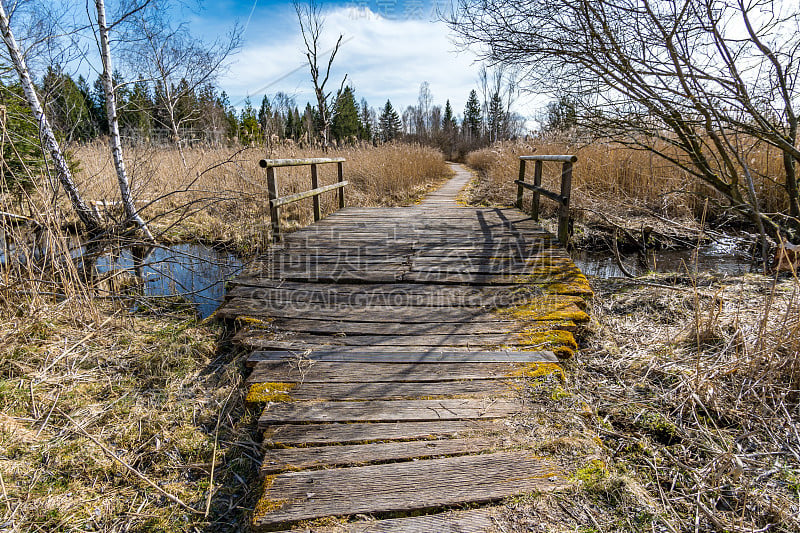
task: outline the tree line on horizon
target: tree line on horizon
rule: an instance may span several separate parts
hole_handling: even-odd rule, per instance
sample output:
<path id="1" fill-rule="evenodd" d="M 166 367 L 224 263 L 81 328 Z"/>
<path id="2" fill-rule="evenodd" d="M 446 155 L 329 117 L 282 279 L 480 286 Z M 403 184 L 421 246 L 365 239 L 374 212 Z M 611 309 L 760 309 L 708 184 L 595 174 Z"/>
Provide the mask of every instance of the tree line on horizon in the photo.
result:
<path id="1" fill-rule="evenodd" d="M 321 145 L 323 128 L 317 107 L 309 103 L 300 108 L 292 96 L 282 92 L 263 96 L 257 108 L 248 96 L 240 111 L 232 105 L 226 92 L 209 82 L 194 88 L 184 79 L 166 89 L 160 81 L 126 80 L 120 72 L 113 75 L 120 128 L 124 139 L 130 143 L 234 143 L 244 145 L 258 145 L 288 140 L 306 145 Z M 338 93 L 332 103 L 329 138 L 338 145 L 366 142 L 374 144 L 402 140 L 435 146 L 452 158 L 495 141 L 513 138 L 522 134 L 523 121 L 504 104 L 499 90 L 486 101 L 481 101 L 476 90 L 471 90 L 462 115 L 457 115 L 448 98 L 444 106 L 433 105 L 428 82 L 422 82 L 418 104 L 398 111 L 389 99 L 377 109 L 370 107 L 365 98 L 357 101 L 354 88 L 347 84 Z M 82 74 L 75 78 L 58 65 L 51 65 L 37 85 L 50 121 L 63 140 L 69 143 L 85 143 L 109 135 L 105 96 L 100 77 L 91 84 Z M 0 105 L 4 105 L 6 129 L 19 156 L 8 154 L 5 159 L 18 166 L 23 162 L 14 159 L 25 158 L 28 165 L 42 159 L 33 117 L 25 106 L 19 84 L 3 78 L 0 82 Z"/>

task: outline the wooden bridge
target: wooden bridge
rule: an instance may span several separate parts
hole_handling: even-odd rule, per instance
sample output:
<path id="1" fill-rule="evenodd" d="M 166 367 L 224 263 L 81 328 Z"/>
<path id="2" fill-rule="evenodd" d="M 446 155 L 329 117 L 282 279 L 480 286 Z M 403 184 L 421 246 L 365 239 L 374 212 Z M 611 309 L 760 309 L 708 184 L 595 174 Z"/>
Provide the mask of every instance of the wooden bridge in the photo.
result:
<path id="1" fill-rule="evenodd" d="M 556 239 L 520 210 L 468 207 L 459 202 L 459 193 L 471 178 L 467 171 L 455 166 L 456 176 L 418 205 L 401 208 L 345 208 L 311 226 L 290 234 L 235 283 L 218 315 L 247 324 L 235 338 L 251 349 L 248 401 L 264 405 L 258 424 L 264 432 L 263 494 L 253 514 L 253 529 L 271 531 L 305 525 L 305 530 L 326 531 L 323 518 L 368 516 L 374 519 L 345 521 L 337 531 L 486 531 L 492 527 L 492 508 L 483 505 L 514 495 L 563 487 L 568 481 L 556 464 L 538 456 L 508 435 L 508 420 L 525 414 L 525 382 L 560 370 L 558 359 L 571 356 L 576 347 L 572 332 L 586 317 L 584 299 L 592 294 L 586 280 Z"/>

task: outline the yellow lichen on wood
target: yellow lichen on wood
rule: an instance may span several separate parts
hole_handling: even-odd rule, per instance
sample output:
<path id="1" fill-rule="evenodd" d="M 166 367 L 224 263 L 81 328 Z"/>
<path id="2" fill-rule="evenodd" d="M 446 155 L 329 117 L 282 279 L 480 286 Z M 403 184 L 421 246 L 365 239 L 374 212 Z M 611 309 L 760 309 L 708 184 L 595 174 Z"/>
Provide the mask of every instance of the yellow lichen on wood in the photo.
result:
<path id="1" fill-rule="evenodd" d="M 584 275 L 576 276 L 572 279 L 559 282 L 551 283 L 544 287 L 544 291 L 551 294 L 574 295 L 590 298 L 594 296 L 593 291 Z"/>
<path id="2" fill-rule="evenodd" d="M 254 317 L 244 315 L 240 315 L 235 319 L 239 322 L 249 325 L 265 325 L 270 323 L 273 319 L 261 319 Z"/>
<path id="3" fill-rule="evenodd" d="M 296 387 L 297 383 L 264 382 L 266 383 L 258 383 L 251 385 L 246 398 L 246 403 L 288 402 L 292 401 L 289 391 Z"/>
<path id="4" fill-rule="evenodd" d="M 253 514 L 253 525 L 258 526 L 260 520 L 270 513 L 280 509 L 290 502 L 287 500 L 278 500 L 269 498 L 268 494 L 277 476 L 272 475 L 270 476 L 265 476 L 262 487 L 262 495 L 255 507 Z"/>
<path id="5" fill-rule="evenodd" d="M 498 309 L 499 313 L 513 317 L 513 318 L 524 322 L 535 321 L 564 321 L 585 322 L 589 320 L 589 316 L 572 301 L 568 300 L 556 300 L 546 298 L 539 302 L 521 305 L 514 307 L 503 309 Z"/>
<path id="6" fill-rule="evenodd" d="M 572 333 L 563 330 L 533 331 L 524 330 L 522 333 L 518 334 L 521 344 L 529 348 L 533 348 L 551 350 L 560 358 L 568 358 L 572 357 L 577 349 L 577 344 Z"/>
<path id="7" fill-rule="evenodd" d="M 522 365 L 516 370 L 506 375 L 509 377 L 516 377 L 537 378 L 556 374 L 561 382 L 565 382 L 566 378 L 562 368 L 558 363 L 536 362 L 531 363 L 526 363 Z"/>

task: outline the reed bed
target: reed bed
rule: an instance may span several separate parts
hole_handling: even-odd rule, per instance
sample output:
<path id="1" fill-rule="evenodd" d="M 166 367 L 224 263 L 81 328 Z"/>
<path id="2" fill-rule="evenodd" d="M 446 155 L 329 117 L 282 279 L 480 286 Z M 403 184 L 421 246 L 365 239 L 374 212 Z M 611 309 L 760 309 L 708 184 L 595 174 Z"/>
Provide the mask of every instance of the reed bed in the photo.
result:
<path id="1" fill-rule="evenodd" d="M 74 260 L 82 247 L 57 203 L 48 202 L 49 190 L 37 186 L 25 196 L 30 210 L 19 210 L 20 201 L 0 196 L 0 212 L 26 211 L 22 218 L 2 216 L 4 267 L 0 272 L 0 523 L 2 531 L 25 533 L 40 531 L 194 531 L 204 528 L 235 531 L 254 491 L 258 455 L 249 424 L 254 415 L 244 407 L 240 353 L 219 350 L 218 340 L 225 338 L 223 326 L 199 322 L 194 313 L 165 299 L 136 314 L 130 312 L 140 295 L 99 287 L 84 261 Z"/>
<path id="2" fill-rule="evenodd" d="M 592 217 L 592 213 L 631 216 L 654 213 L 685 223 L 700 219 L 705 211 L 707 219 L 725 218 L 725 210 L 717 205 L 723 201 L 719 195 L 680 168 L 652 153 L 609 142 L 576 143 L 557 139 L 540 139 L 529 142 L 506 142 L 467 154 L 466 163 L 479 172 L 480 178 L 470 192 L 471 203 L 512 204 L 516 198 L 516 186 L 513 181 L 518 175 L 520 155 L 576 154 L 579 161 L 574 165 L 571 201 L 577 221 Z M 784 192 L 772 179 L 782 175 L 782 160 L 778 151 L 765 146 L 753 145 L 749 151 L 749 162 L 756 177 L 756 192 L 763 212 L 777 212 L 786 209 Z M 560 164 L 544 164 L 543 186 L 557 192 L 560 187 Z M 541 205 L 543 217 L 555 214 L 555 203 L 543 198 Z M 531 169 L 527 180 L 533 180 Z M 705 198 L 710 198 L 711 202 L 707 207 Z M 530 196 L 526 192 L 526 207 Z"/>
<path id="3" fill-rule="evenodd" d="M 127 151 L 134 197 L 160 239 L 172 241 L 199 241 L 226 244 L 241 252 L 252 253 L 268 247 L 270 222 L 265 171 L 257 166 L 260 158 L 343 157 L 345 178 L 351 183 L 345 190 L 348 206 L 393 206 L 411 204 L 451 175 L 441 153 L 434 149 L 413 144 L 392 144 L 343 148 L 327 151 L 297 147 L 292 144 L 283 144 L 268 150 L 261 148 L 196 148 L 185 151 L 186 166 L 177 149 L 142 146 L 129 147 Z M 80 187 L 91 201 L 117 200 L 116 179 L 107 146 L 100 142 L 76 148 L 75 155 L 81 164 Z M 309 167 L 278 168 L 279 196 L 311 189 Z M 282 208 L 282 228 L 304 227 L 314 219 L 309 199 Z M 336 165 L 320 165 L 319 170 L 320 186 L 336 182 Z M 336 210 L 336 192 L 321 196 L 323 214 Z M 109 217 L 119 217 L 118 209 L 110 208 Z"/>

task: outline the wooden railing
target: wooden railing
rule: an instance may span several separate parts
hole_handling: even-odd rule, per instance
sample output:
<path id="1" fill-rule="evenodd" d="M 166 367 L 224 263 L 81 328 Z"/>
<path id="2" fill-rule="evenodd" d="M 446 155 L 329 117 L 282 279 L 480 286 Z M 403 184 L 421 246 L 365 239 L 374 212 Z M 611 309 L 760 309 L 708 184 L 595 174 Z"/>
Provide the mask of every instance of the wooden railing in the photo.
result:
<path id="1" fill-rule="evenodd" d="M 279 242 L 281 238 L 279 210 L 281 206 L 311 197 L 313 198 L 313 204 L 314 222 L 319 221 L 322 217 L 319 199 L 320 194 L 338 189 L 339 208 L 345 208 L 344 186 L 349 183 L 343 179 L 343 168 L 344 158 L 311 158 L 309 159 L 264 159 L 259 161 L 259 165 L 267 170 L 267 179 L 273 242 Z M 291 166 L 311 166 L 311 190 L 282 197 L 278 197 L 278 185 L 275 168 Z M 318 181 L 317 165 L 337 163 L 337 183 L 320 187 Z"/>
<path id="2" fill-rule="evenodd" d="M 578 160 L 576 155 L 539 155 L 537 156 L 520 156 L 519 179 L 514 181 L 518 185 L 516 205 L 518 209 L 523 209 L 523 193 L 525 189 L 531 190 L 533 194 L 531 212 L 531 217 L 535 220 L 539 221 L 539 206 L 540 196 L 543 195 L 559 203 L 558 218 L 558 238 L 564 246 L 568 245 L 570 230 L 570 213 L 569 209 L 572 175 L 572 165 Z M 544 162 L 562 162 L 561 183 L 561 189 L 560 194 L 550 191 L 541 187 L 542 175 L 542 166 Z M 533 184 L 525 182 L 526 166 L 526 161 L 534 161 L 534 179 Z"/>

